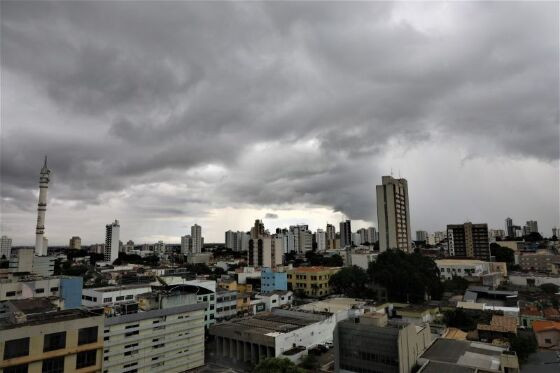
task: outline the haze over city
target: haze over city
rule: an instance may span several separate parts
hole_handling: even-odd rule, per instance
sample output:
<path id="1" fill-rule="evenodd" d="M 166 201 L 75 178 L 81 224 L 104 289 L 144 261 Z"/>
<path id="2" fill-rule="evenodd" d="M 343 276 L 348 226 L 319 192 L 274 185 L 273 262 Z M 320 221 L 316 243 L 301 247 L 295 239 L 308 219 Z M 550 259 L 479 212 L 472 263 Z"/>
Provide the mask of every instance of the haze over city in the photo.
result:
<path id="1" fill-rule="evenodd" d="M 412 230 L 442 231 L 447 223 L 482 222 L 501 230 L 508 215 L 521 224 L 533 218 L 545 234 L 560 223 L 559 210 L 558 3 L 493 2 L 432 3 L 315 3 L 59 2 L 2 2 L 1 28 L 1 232 L 13 238 L 14 245 L 33 245 L 36 220 L 37 179 L 44 155 L 48 155 L 51 176 L 47 222 L 50 244 L 67 244 L 70 235 L 80 236 L 84 243 L 104 242 L 105 225 L 119 218 L 122 240 L 178 242 L 194 222 L 202 225 L 206 242 L 223 242 L 225 230 L 248 230 L 255 219 L 263 219 L 268 229 L 302 223 L 314 230 L 349 218 L 355 228 L 377 226 L 375 185 L 389 173 L 408 179 Z"/>

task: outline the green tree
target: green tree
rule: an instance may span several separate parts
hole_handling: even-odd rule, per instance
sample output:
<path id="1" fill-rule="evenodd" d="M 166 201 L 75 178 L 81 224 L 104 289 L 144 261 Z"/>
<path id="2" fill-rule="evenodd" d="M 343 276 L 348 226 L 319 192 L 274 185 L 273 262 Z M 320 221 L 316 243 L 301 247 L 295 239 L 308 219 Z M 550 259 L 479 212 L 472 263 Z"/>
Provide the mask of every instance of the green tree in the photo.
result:
<path id="1" fill-rule="evenodd" d="M 505 262 L 509 264 L 513 264 L 514 262 L 514 253 L 511 249 L 504 247 L 503 247 L 496 243 L 491 243 L 490 246 L 491 255 L 495 257 L 497 262 Z"/>
<path id="2" fill-rule="evenodd" d="M 559 288 L 556 284 L 550 283 L 546 283 L 539 286 L 539 288 L 544 292 L 549 295 L 553 295 L 559 292 Z"/>
<path id="3" fill-rule="evenodd" d="M 370 263 L 368 270 L 369 277 L 373 282 L 386 288 L 390 299 L 395 301 L 417 303 L 424 302 L 426 294 L 435 299 L 440 299 L 443 292 L 443 286 L 440 280 L 439 271 L 433 259 L 417 253 L 408 254 L 400 250 L 389 250 L 379 254 L 375 262 Z"/>
<path id="4" fill-rule="evenodd" d="M 298 367 L 292 362 L 286 358 L 269 358 L 262 361 L 253 369 L 253 373 L 305 373 L 305 370 Z"/>
<path id="5" fill-rule="evenodd" d="M 312 354 L 308 354 L 303 360 L 301 364 L 301 368 L 302 367 L 309 370 L 314 370 L 318 368 L 319 366 L 319 362 L 316 356 Z"/>
<path id="6" fill-rule="evenodd" d="M 468 287 L 469 286 L 469 282 L 465 279 L 461 277 L 455 276 L 453 276 L 452 279 L 446 280 L 443 284 L 444 289 L 446 292 L 450 292 L 456 294 L 463 294 Z"/>
<path id="7" fill-rule="evenodd" d="M 525 362 L 529 356 L 536 351 L 538 346 L 535 338 L 532 333 L 530 334 L 519 334 L 509 339 L 511 350 L 515 351 L 519 360 L 522 362 Z"/>
<path id="8" fill-rule="evenodd" d="M 368 275 L 362 268 L 355 266 L 350 267 L 344 267 L 330 278 L 329 285 L 334 289 L 335 293 L 343 294 L 349 297 L 356 298 L 364 297 L 366 290 L 365 286 L 368 281 Z"/>

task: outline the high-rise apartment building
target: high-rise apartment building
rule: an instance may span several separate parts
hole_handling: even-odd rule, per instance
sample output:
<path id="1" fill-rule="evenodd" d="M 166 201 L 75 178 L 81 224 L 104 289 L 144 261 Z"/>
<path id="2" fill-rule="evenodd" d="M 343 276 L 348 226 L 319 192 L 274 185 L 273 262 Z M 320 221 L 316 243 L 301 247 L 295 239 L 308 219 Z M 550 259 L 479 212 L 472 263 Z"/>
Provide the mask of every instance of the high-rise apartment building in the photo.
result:
<path id="1" fill-rule="evenodd" d="M 12 240 L 12 239 L 4 235 L 0 237 L 0 258 L 5 257 L 3 258 L 9 259 L 11 254 Z"/>
<path id="2" fill-rule="evenodd" d="M 80 250 L 81 248 L 81 238 L 77 236 L 73 236 L 69 241 L 69 249 Z"/>
<path id="3" fill-rule="evenodd" d="M 347 221 L 340 222 L 339 226 L 340 228 L 340 246 L 341 248 L 351 246 L 352 244 L 352 238 L 351 221 L 349 220 L 345 220 Z"/>
<path id="4" fill-rule="evenodd" d="M 115 220 L 113 223 L 106 225 L 106 237 L 104 253 L 104 261 L 112 263 L 118 258 L 120 239 L 120 228 L 119 221 Z"/>
<path id="5" fill-rule="evenodd" d="M 248 244 L 250 237 L 246 232 L 238 231 L 237 232 L 229 230 L 225 232 L 225 247 L 232 250 L 236 252 L 244 251 L 248 251 Z"/>
<path id="6" fill-rule="evenodd" d="M 191 227 L 192 252 L 193 254 L 196 253 L 200 253 L 202 252 L 203 242 L 203 238 L 201 234 L 201 228 L 199 225 L 195 224 Z"/>
<path id="7" fill-rule="evenodd" d="M 366 242 L 370 243 L 368 244 L 373 244 L 378 241 L 378 236 L 377 231 L 375 227 L 370 227 L 368 228 L 367 229 L 367 238 Z"/>
<path id="8" fill-rule="evenodd" d="M 474 224 L 468 221 L 467 223 L 455 225 L 447 225 L 447 236 L 449 255 L 453 256 L 475 258 L 486 261 L 490 261 L 490 255 L 488 229 L 487 224 Z"/>
<path id="9" fill-rule="evenodd" d="M 282 239 L 268 236 L 250 240 L 249 243 L 248 258 L 249 266 L 258 267 L 267 267 L 272 268 L 282 264 L 283 252 L 284 252 L 283 247 Z"/>
<path id="10" fill-rule="evenodd" d="M 508 237 L 515 237 L 515 233 L 514 229 L 513 220 L 509 217 L 505 219 L 505 230 L 506 232 Z"/>
<path id="11" fill-rule="evenodd" d="M 46 237 L 44 237 L 45 225 L 45 218 L 47 206 L 47 196 L 48 184 L 50 180 L 50 171 L 47 166 L 47 157 L 45 156 L 44 164 L 40 172 L 39 188 L 38 215 L 37 220 L 36 231 L 35 254 L 39 256 L 46 256 L 48 248 L 48 241 Z"/>
<path id="12" fill-rule="evenodd" d="M 255 239 L 261 237 L 265 235 L 265 229 L 264 224 L 261 219 L 257 219 L 257 221 L 256 219 L 253 227 L 252 227 L 250 232 L 251 238 Z"/>
<path id="13" fill-rule="evenodd" d="M 192 247 L 192 240 L 190 235 L 184 235 L 186 236 L 181 236 L 181 253 L 184 255 L 191 253 Z"/>
<path id="14" fill-rule="evenodd" d="M 538 228 L 538 224 L 537 221 L 531 220 L 529 221 L 527 221 L 526 225 L 528 229 L 527 230 L 529 234 L 532 233 L 537 233 L 539 232 Z"/>
<path id="15" fill-rule="evenodd" d="M 321 229 L 317 229 L 315 236 L 317 247 L 317 251 L 319 252 L 323 252 L 327 250 L 327 235 L 325 231 Z"/>
<path id="16" fill-rule="evenodd" d="M 383 176 L 381 185 L 376 185 L 377 205 L 377 212 L 379 235 L 379 243 L 380 251 L 385 251 L 388 249 L 399 249 L 408 252 L 411 250 L 410 214 L 409 211 L 409 201 L 407 180 L 403 178 L 397 180 L 391 176 Z"/>
<path id="17" fill-rule="evenodd" d="M 422 241 L 427 242 L 428 240 L 428 232 L 426 231 L 416 231 L 416 241 Z"/>

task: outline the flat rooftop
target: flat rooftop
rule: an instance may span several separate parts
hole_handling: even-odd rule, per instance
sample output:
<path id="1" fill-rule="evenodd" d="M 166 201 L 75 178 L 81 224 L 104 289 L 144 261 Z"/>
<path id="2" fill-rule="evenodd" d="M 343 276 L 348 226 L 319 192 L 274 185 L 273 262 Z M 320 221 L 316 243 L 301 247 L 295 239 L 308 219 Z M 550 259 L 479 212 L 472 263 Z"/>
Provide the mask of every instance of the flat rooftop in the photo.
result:
<path id="1" fill-rule="evenodd" d="M 138 285 L 136 284 L 134 285 L 127 285 L 113 286 L 97 288 L 85 289 L 83 290 L 90 290 L 103 293 L 108 292 L 112 292 L 119 291 L 136 289 L 151 288 L 151 286 L 147 284 Z"/>
<path id="2" fill-rule="evenodd" d="M 422 354 L 421 358 L 436 362 L 456 364 L 485 370 L 500 371 L 500 358 L 502 354 L 506 349 L 488 344 L 477 342 L 439 338 Z"/>
<path id="3" fill-rule="evenodd" d="M 488 263 L 488 262 L 483 261 L 476 259 L 438 259 L 434 261 L 437 263 L 435 264 L 444 265 L 474 265 Z"/>

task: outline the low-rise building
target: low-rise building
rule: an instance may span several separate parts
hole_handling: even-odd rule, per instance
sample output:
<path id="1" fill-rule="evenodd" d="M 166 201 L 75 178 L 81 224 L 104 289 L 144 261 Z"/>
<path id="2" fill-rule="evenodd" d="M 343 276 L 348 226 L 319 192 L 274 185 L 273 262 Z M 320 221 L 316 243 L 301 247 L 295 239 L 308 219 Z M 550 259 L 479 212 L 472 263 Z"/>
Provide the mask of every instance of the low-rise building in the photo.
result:
<path id="1" fill-rule="evenodd" d="M 237 315 L 237 298 L 238 294 L 237 291 L 233 291 L 221 288 L 218 288 L 216 294 L 216 307 L 215 318 L 217 323 L 229 320 Z"/>
<path id="2" fill-rule="evenodd" d="M 204 311 L 207 305 L 203 303 L 194 304 L 118 315 L 106 318 L 104 325 L 104 349 L 103 372 L 121 372 L 125 373 L 140 372 L 182 372 L 194 369 L 204 365 Z"/>
<path id="3" fill-rule="evenodd" d="M 287 272 L 282 272 L 274 271 L 269 268 L 263 268 L 261 271 L 261 292 L 265 293 L 270 292 L 277 291 L 275 290 L 286 291 L 287 289 Z"/>
<path id="4" fill-rule="evenodd" d="M 428 324 L 421 326 L 395 320 L 388 320 L 387 314 L 375 313 L 367 313 L 360 317 L 339 322 L 334 332 L 335 362 L 335 372 L 355 373 L 368 372 L 389 372 L 410 373 L 416 364 L 417 359 L 431 343 L 431 332 Z"/>
<path id="5" fill-rule="evenodd" d="M 290 291 L 275 291 L 264 294 L 255 295 L 255 298 L 260 300 L 264 303 L 266 311 L 270 311 L 274 308 L 278 307 L 282 307 L 291 305 L 293 300 L 293 293 Z"/>
<path id="6" fill-rule="evenodd" d="M 529 305 L 520 309 L 519 320 L 519 325 L 525 327 L 532 328 L 532 323 L 537 320 L 542 320 L 543 318 L 542 312 L 534 305 Z"/>
<path id="7" fill-rule="evenodd" d="M 523 253 L 519 258 L 519 264 L 522 270 L 527 271 L 534 271 L 547 273 L 552 272 L 553 268 L 553 264 L 556 262 L 560 262 L 560 255 L 557 255 L 547 250 L 540 250 L 534 253 Z"/>
<path id="8" fill-rule="evenodd" d="M 516 317 L 508 316 L 493 315 L 490 324 L 485 324 L 479 323 L 477 326 L 477 330 L 480 341 L 492 343 L 494 339 L 499 339 L 506 340 L 511 337 L 517 335 L 518 320 Z"/>
<path id="9" fill-rule="evenodd" d="M 149 285 L 125 285 L 121 286 L 113 286 L 97 288 L 84 288 L 82 291 L 82 305 L 87 307 L 104 306 L 112 306 L 119 303 L 128 302 L 135 300 L 137 295 L 152 291 L 152 287 Z"/>
<path id="10" fill-rule="evenodd" d="M 541 348 L 552 349 L 560 349 L 560 322 L 555 321 L 543 320 L 537 320 L 533 322 L 533 330 L 537 339 L 538 346 Z"/>
<path id="11" fill-rule="evenodd" d="M 47 277 L 28 275 L 19 277 L 14 275 L 12 278 L 0 280 L 0 301 L 26 299 L 46 297 L 57 297 L 61 300 L 59 303 L 64 309 L 77 308 L 81 307 L 81 301 L 83 282 L 82 277 L 68 276 L 59 276 Z"/>
<path id="12" fill-rule="evenodd" d="M 323 297 L 331 294 L 332 292 L 329 283 L 331 277 L 341 269 L 338 267 L 323 267 L 315 266 L 313 267 L 298 267 L 288 271 L 287 279 L 288 281 L 288 289 L 297 292 L 299 291 L 309 297 Z"/>
<path id="13" fill-rule="evenodd" d="M 369 264 L 376 261 L 378 254 L 374 253 L 370 250 L 361 248 L 362 249 L 355 249 L 348 253 L 348 258 L 346 262 L 346 266 L 357 266 L 365 270 L 369 269 Z"/>
<path id="14" fill-rule="evenodd" d="M 45 298 L 8 301 L 6 305 L 10 310 L 9 317 L 0 321 L 0 368 L 4 373 L 21 372 L 75 372 L 80 373 L 101 372 L 102 353 L 103 343 L 102 337 L 104 316 L 102 309 L 80 310 L 82 309 L 59 310 Z"/>
<path id="15" fill-rule="evenodd" d="M 440 276 L 444 279 L 450 279 L 455 276 L 458 277 L 480 277 L 490 272 L 490 263 L 488 262 L 476 259 L 440 259 L 434 261 L 440 272 Z"/>

